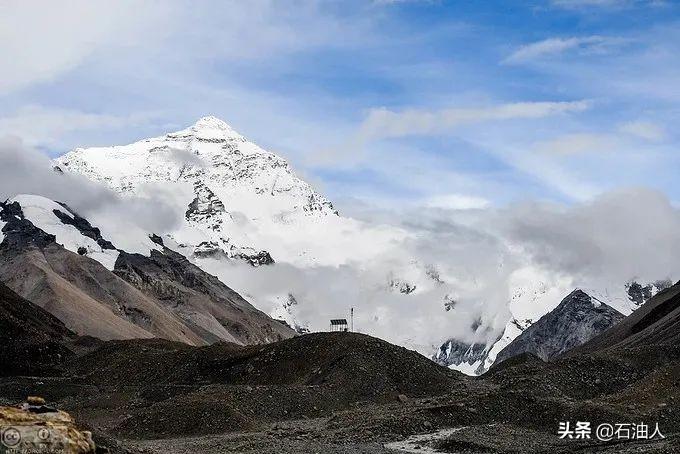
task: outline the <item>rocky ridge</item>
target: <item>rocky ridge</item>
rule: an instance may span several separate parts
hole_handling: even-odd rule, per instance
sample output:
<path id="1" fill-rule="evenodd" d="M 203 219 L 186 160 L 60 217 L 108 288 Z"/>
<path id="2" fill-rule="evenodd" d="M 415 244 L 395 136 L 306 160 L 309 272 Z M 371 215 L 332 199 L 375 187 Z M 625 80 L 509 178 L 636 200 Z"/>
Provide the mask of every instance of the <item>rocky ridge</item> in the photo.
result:
<path id="1" fill-rule="evenodd" d="M 525 353 L 529 353 L 536 356 L 545 361 L 550 360 L 588 341 L 623 320 L 624 316 L 613 308 L 577 289 L 570 294 L 553 310 L 534 323 L 525 330 L 497 355 L 495 362 L 499 363 L 511 357 Z"/>
<path id="2" fill-rule="evenodd" d="M 521 306 L 532 306 L 539 309 L 544 307 L 545 313 L 534 318 L 519 319 L 512 317 L 506 326 L 502 335 L 494 341 L 489 343 L 483 342 L 472 344 L 450 338 L 433 354 L 432 359 L 442 365 L 470 375 L 481 375 L 490 369 L 499 358 L 503 360 L 522 352 L 522 348 L 507 350 L 508 346 L 525 333 L 541 319 L 551 314 L 550 319 L 564 316 L 566 322 L 571 316 L 543 301 L 540 284 L 537 290 L 514 293 L 510 307 L 522 300 Z M 577 294 L 585 294 L 594 301 L 603 304 L 610 316 L 587 333 L 583 333 L 576 344 L 572 343 L 575 339 L 567 341 L 561 353 L 585 342 L 640 307 L 655 295 L 672 285 L 671 280 L 660 280 L 642 285 L 633 279 L 622 286 L 622 291 L 612 294 L 591 289 L 579 290 Z M 557 327 L 552 331 L 543 327 L 542 332 L 547 337 L 540 342 L 547 341 L 548 337 L 566 335 Z M 568 301 L 574 292 L 560 302 Z M 550 353 L 544 359 L 555 357 Z M 591 313 L 596 320 L 600 316 Z M 624 293 L 626 301 L 622 301 Z"/>
<path id="3" fill-rule="evenodd" d="M 63 205 L 38 196 L 17 196 L 11 201 L 0 204 L 3 237 L 0 246 L 0 280 L 16 292 L 54 315 L 76 333 L 107 339 L 145 338 L 156 336 L 197 346 L 221 340 L 242 344 L 270 342 L 293 336 L 294 331 L 257 310 L 237 293 L 216 278 L 197 267 L 183 256 L 164 246 L 162 241 L 157 235 L 145 239 L 147 255 L 120 250 L 101 236 L 100 230 Z"/>

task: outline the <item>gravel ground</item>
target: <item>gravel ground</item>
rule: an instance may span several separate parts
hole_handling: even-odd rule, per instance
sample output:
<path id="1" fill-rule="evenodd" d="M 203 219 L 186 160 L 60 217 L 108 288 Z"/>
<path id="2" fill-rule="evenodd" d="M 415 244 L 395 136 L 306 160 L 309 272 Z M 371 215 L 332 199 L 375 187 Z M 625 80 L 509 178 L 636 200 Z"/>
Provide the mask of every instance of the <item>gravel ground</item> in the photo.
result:
<path id="1" fill-rule="evenodd" d="M 416 435 L 393 441 L 360 442 L 343 439 L 334 439 L 333 434 L 323 431 L 323 422 L 305 421 L 288 425 L 284 433 L 260 432 L 225 434 L 225 435 L 161 440 L 131 441 L 125 444 L 131 451 L 149 454 L 232 453 L 255 454 L 380 454 L 418 453 L 423 454 L 448 453 L 521 453 L 534 454 L 569 453 L 573 452 L 610 454 L 619 453 L 637 453 L 666 454 L 677 453 L 680 448 L 680 441 L 676 435 L 663 440 L 604 444 L 594 441 L 561 440 L 557 435 L 533 431 L 509 425 L 500 426 L 495 424 L 445 429 L 436 432 Z"/>
<path id="2" fill-rule="evenodd" d="M 623 352 L 618 357 L 591 355 L 548 364 L 521 358 L 478 379 L 466 378 L 438 366 L 420 355 L 366 336 L 336 336 L 312 335 L 270 346 L 236 349 L 226 345 L 194 350 L 158 341 L 112 342 L 66 366 L 60 377 L 0 377 L 0 403 L 10 404 L 22 401 L 27 395 L 40 395 L 53 405 L 71 413 L 84 428 L 93 432 L 95 441 L 115 454 L 142 453 L 241 453 L 312 454 L 422 452 L 465 453 L 663 453 L 680 452 L 677 429 L 680 425 L 680 356 L 677 349 Z M 666 440 L 603 444 L 592 441 L 560 440 L 557 431 L 560 421 L 588 421 L 592 424 L 630 422 L 660 423 Z"/>

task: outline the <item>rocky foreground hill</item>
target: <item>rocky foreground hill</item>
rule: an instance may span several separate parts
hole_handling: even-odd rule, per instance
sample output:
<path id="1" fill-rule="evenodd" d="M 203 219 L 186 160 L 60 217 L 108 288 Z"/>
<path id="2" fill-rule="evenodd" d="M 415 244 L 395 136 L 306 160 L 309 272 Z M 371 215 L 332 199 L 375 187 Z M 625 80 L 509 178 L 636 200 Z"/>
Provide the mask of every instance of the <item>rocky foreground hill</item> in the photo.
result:
<path id="1" fill-rule="evenodd" d="M 312 453 L 465 452 L 628 452 L 671 453 L 680 448 L 680 386 L 680 348 L 676 343 L 680 310 L 680 285 L 676 285 L 651 299 L 641 309 L 581 347 L 547 363 L 527 353 L 497 364 L 484 376 L 475 379 L 439 366 L 419 354 L 364 335 L 349 333 L 316 333 L 261 346 L 244 346 L 228 343 L 200 347 L 159 339 L 119 340 L 104 341 L 72 334 L 47 313 L 4 288 L 0 317 L 15 343 L 12 350 L 1 349 L 2 364 L 11 364 L 19 358 L 25 365 L 50 366 L 9 371 L 0 380 L 0 404 L 20 402 L 28 395 L 42 395 L 53 405 L 67 411 L 93 433 L 96 445 L 114 452 L 176 453 L 199 452 L 268 453 Z M 565 422 L 588 421 L 592 425 L 645 423 L 654 428 L 657 422 L 664 438 L 602 441 L 558 437 L 558 427 Z M 12 314 L 9 308 L 35 314 L 25 319 Z M 33 346 L 52 345 L 45 355 Z"/>

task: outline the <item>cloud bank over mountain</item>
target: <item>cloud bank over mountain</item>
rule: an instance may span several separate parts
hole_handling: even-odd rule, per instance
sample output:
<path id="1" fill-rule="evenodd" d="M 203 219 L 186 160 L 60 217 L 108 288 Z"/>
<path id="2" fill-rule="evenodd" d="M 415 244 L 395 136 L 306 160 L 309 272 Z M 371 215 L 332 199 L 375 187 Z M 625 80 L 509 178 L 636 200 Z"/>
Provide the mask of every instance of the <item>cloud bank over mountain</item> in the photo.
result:
<path id="1" fill-rule="evenodd" d="M 172 207 L 164 201 L 161 193 L 146 199 L 138 198 L 122 199 L 107 187 L 93 182 L 84 177 L 55 171 L 51 161 L 47 156 L 33 148 L 26 146 L 19 140 L 9 137 L 0 137 L 0 199 L 6 200 L 18 194 L 35 194 L 65 203 L 100 227 L 105 236 L 124 249 L 132 229 L 148 233 L 168 230 L 180 222 Z"/>
<path id="2" fill-rule="evenodd" d="M 534 280 L 556 290 L 555 296 L 561 298 L 563 290 L 578 286 L 623 291 L 622 284 L 633 278 L 648 281 L 672 277 L 666 274 L 680 266 L 680 242 L 677 237 L 680 226 L 680 214 L 664 195 L 647 189 L 629 189 L 609 193 L 582 204 L 526 203 L 499 208 L 482 204 L 424 204 L 387 212 L 374 208 L 355 221 L 359 229 L 346 234 L 353 244 L 342 264 L 322 264 L 310 267 L 283 262 L 272 266 L 252 267 L 240 261 L 201 259 L 201 266 L 227 283 L 264 311 L 275 314 L 285 304 L 297 320 L 304 321 L 311 330 L 325 330 L 329 318 L 346 317 L 351 307 L 355 307 L 355 328 L 428 353 L 444 339 L 454 336 L 466 342 L 493 342 L 508 321 L 513 293 Z M 174 196 L 146 190 L 144 197 L 121 197 L 108 188 L 81 177 L 53 170 L 51 161 L 42 154 L 11 140 L 3 140 L 0 152 L 0 193 L 4 199 L 19 193 L 40 194 L 67 203 L 102 229 L 104 236 L 123 248 L 131 228 L 139 232 L 161 234 L 175 229 L 181 221 Z M 390 245 L 366 255 L 378 230 L 392 239 Z M 173 156 L 186 164 L 195 161 L 176 150 Z M 326 248 L 338 248 L 330 236 Z M 357 251 L 356 259 L 351 258 L 352 250 Z"/>

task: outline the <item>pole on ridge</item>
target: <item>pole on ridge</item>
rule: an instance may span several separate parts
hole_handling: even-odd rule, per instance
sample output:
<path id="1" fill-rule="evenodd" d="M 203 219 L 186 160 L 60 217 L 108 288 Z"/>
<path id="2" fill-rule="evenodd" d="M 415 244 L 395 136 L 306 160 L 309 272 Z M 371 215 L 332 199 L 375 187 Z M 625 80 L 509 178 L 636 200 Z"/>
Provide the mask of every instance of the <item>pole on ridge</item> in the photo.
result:
<path id="1" fill-rule="evenodd" d="M 350 316 L 351 321 L 351 325 L 350 332 L 354 332 L 353 325 L 353 319 L 354 309 L 352 306 L 351 311 L 351 318 Z"/>

